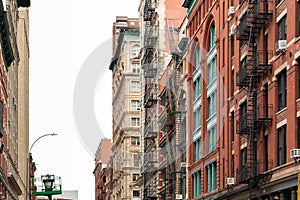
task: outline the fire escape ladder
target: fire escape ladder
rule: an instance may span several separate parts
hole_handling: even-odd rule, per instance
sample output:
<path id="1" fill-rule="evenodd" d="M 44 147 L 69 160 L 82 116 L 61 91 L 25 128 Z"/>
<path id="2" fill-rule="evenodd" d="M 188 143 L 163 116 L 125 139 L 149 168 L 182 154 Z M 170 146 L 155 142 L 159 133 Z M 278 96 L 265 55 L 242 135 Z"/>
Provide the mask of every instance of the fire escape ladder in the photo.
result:
<path id="1" fill-rule="evenodd" d="M 272 52 L 267 51 L 259 51 L 257 48 L 257 41 L 261 28 L 267 24 L 272 15 L 272 11 L 268 10 L 272 1 L 270 0 L 248 0 L 248 10 L 241 18 L 239 25 L 237 27 L 237 39 L 241 41 L 241 43 L 247 47 L 245 58 L 242 61 L 242 67 L 237 73 L 237 86 L 244 87 L 247 89 L 247 114 L 237 121 L 237 133 L 242 135 L 246 134 L 248 139 L 247 146 L 247 164 L 237 170 L 237 183 L 248 183 L 250 187 L 256 186 L 260 179 L 266 175 L 261 172 L 263 172 L 261 163 L 257 160 L 257 139 L 260 128 L 266 126 L 267 123 L 271 122 L 271 107 L 267 103 L 263 106 L 258 104 L 257 99 L 257 93 L 258 87 L 261 77 L 267 74 L 271 66 L 268 62 L 268 59 Z"/>

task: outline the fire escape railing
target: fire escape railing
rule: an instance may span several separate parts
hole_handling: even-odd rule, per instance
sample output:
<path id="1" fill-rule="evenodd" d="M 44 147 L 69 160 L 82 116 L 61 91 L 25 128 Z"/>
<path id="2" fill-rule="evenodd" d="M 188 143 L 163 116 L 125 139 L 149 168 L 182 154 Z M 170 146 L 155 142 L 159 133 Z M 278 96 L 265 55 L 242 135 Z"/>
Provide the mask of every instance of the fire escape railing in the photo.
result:
<path id="1" fill-rule="evenodd" d="M 237 131 L 236 132 L 241 135 L 246 135 L 250 134 L 250 129 L 252 125 L 253 127 L 255 132 L 259 131 L 261 127 L 263 127 L 267 126 L 270 121 L 271 123 L 273 111 L 273 105 L 259 105 L 253 110 L 248 112 L 236 122 Z"/>
<path id="2" fill-rule="evenodd" d="M 268 50 L 269 51 L 265 51 L 261 50 L 259 51 L 255 51 L 252 56 L 247 56 L 247 59 L 245 65 L 237 72 L 236 77 L 236 82 L 237 86 L 248 86 L 250 81 L 253 83 L 257 83 L 261 77 L 262 77 L 267 74 L 270 69 L 271 69 L 272 65 L 268 62 L 273 55 L 273 52 Z"/>
<path id="3" fill-rule="evenodd" d="M 149 83 L 145 85 L 144 103 L 144 108 L 148 108 L 157 103 L 157 87 L 155 83 Z"/>
<path id="4" fill-rule="evenodd" d="M 154 14 L 155 8 L 155 6 L 153 2 L 151 1 L 153 0 L 145 0 L 144 13 L 144 21 L 151 21 L 152 18 Z"/>
<path id="5" fill-rule="evenodd" d="M 248 164 L 242 166 L 236 170 L 236 182 L 240 184 L 247 183 L 248 183 L 251 181 L 252 181 L 256 182 L 265 178 L 267 179 L 270 178 L 270 172 L 269 174 L 266 170 L 266 166 L 271 167 L 273 167 L 273 161 L 271 160 L 266 162 L 262 162 L 258 161 L 253 164 L 246 163 Z"/>

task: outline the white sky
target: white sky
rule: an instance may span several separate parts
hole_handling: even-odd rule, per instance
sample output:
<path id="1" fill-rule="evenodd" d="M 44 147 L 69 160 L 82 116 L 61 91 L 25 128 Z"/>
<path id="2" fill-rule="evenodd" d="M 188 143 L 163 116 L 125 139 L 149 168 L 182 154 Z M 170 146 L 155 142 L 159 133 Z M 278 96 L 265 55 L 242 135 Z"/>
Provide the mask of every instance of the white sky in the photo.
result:
<path id="1" fill-rule="evenodd" d="M 37 167 L 36 175 L 51 173 L 62 177 L 63 189 L 78 190 L 80 200 L 94 200 L 94 177 L 92 173 L 94 168 L 94 158 L 86 150 L 83 146 L 77 133 L 73 115 L 73 94 L 75 82 L 82 65 L 90 53 L 104 41 L 111 38 L 111 32 L 112 23 L 117 15 L 126 15 L 130 17 L 138 17 L 138 6 L 139 0 L 110 0 L 106 1 L 100 0 L 66 0 L 38 1 L 32 0 L 30 10 L 30 145 L 37 138 L 42 135 L 54 132 L 60 135 L 53 137 L 47 137 L 43 138 L 36 143 L 32 150 L 33 159 L 38 164 Z M 108 70 L 106 74 L 101 80 L 95 96 L 95 110 L 98 122 L 102 130 L 103 130 L 109 138 L 111 134 L 111 74 Z"/>

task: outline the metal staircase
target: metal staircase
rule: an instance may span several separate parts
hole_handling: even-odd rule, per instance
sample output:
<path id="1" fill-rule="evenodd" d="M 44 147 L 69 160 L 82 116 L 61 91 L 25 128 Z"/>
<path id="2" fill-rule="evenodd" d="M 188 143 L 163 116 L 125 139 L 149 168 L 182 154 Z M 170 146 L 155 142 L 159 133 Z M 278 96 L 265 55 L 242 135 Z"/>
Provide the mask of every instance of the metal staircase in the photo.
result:
<path id="1" fill-rule="evenodd" d="M 262 29 L 269 21 L 273 14 L 271 9 L 273 1 L 269 0 L 250 0 L 242 2 L 247 6 L 247 10 L 241 18 L 236 30 L 236 38 L 241 41 L 241 45 L 246 55 L 241 62 L 241 67 L 236 76 L 236 85 L 246 90 L 247 94 L 247 100 L 244 105 L 241 106 L 240 113 L 240 119 L 236 121 L 237 129 L 237 134 L 247 137 L 247 163 L 239 168 L 236 173 L 237 179 L 237 183 L 247 183 L 253 186 L 257 184 L 260 179 L 270 174 L 264 173 L 264 167 L 265 163 L 260 162 L 257 158 L 257 144 L 256 140 L 261 128 L 268 126 L 272 119 L 272 105 L 259 105 L 257 94 L 259 85 L 262 77 L 268 75 L 271 65 L 268 61 L 272 54 L 272 52 L 267 50 L 259 50 L 257 43 L 258 37 Z"/>

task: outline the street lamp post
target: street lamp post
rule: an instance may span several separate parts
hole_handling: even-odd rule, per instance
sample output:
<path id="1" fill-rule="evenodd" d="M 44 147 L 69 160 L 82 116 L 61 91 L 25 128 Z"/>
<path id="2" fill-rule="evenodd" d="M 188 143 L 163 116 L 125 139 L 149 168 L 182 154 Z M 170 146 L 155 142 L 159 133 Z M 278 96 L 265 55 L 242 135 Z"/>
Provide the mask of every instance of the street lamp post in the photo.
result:
<path id="1" fill-rule="evenodd" d="M 53 134 L 45 134 L 39 137 L 34 141 L 30 147 L 27 157 L 27 165 L 26 180 L 26 200 L 28 200 L 28 194 L 30 194 L 29 187 L 29 179 L 30 159 L 31 151 L 35 143 L 42 138 L 48 136 L 55 136 L 59 134 L 51 133 Z"/>

